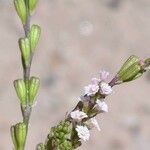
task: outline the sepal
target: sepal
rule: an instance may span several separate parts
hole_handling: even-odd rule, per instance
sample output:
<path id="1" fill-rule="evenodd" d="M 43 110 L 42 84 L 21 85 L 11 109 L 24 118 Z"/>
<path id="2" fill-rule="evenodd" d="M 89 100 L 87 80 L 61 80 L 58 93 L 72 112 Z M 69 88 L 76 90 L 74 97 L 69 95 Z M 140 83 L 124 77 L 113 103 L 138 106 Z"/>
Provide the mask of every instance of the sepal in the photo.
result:
<path id="1" fill-rule="evenodd" d="M 35 49 L 38 43 L 41 33 L 41 28 L 37 25 L 32 25 L 29 35 L 30 42 L 31 46 L 31 50 L 33 54 L 35 51 Z"/>
<path id="2" fill-rule="evenodd" d="M 33 12 L 37 4 L 38 0 L 29 0 L 29 8 L 30 14 Z"/>
<path id="3" fill-rule="evenodd" d="M 16 149 L 19 150 L 20 150 L 24 149 L 25 141 L 26 140 L 27 128 L 25 124 L 23 123 L 19 123 L 11 127 L 11 134 L 12 140 Z"/>
<path id="4" fill-rule="evenodd" d="M 22 106 L 26 106 L 26 87 L 25 83 L 23 79 L 19 79 L 14 81 L 14 86 L 18 97 Z"/>
<path id="5" fill-rule="evenodd" d="M 30 47 L 30 42 L 28 38 L 22 38 L 20 39 L 19 40 L 19 45 L 21 52 L 24 64 L 27 66 L 31 65 L 30 64 L 30 52 L 31 54 Z"/>
<path id="6" fill-rule="evenodd" d="M 33 105 L 35 101 L 35 97 L 37 94 L 39 87 L 40 83 L 40 79 L 36 77 L 31 77 L 29 84 L 29 103 L 31 107 Z"/>
<path id="7" fill-rule="evenodd" d="M 25 25 L 27 17 L 27 12 L 25 2 L 24 0 L 14 0 L 14 3 L 16 11 L 21 20 L 23 24 L 24 25 Z"/>

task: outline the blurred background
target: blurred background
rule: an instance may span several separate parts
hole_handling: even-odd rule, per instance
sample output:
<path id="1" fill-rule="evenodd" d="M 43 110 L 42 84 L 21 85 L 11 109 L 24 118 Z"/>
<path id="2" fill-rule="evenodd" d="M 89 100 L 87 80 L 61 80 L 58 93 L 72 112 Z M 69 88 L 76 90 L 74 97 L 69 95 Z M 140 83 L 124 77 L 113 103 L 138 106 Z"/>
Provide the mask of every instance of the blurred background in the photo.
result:
<path id="1" fill-rule="evenodd" d="M 140 56 L 141 58 L 150 57 L 150 0 L 40 0 L 35 13 L 32 18 L 32 23 L 39 24 L 42 28 L 42 36 L 36 53 L 33 62 L 31 74 L 41 78 L 41 85 L 39 93 L 37 97 L 38 101 L 36 106 L 33 110 L 27 145 L 27 150 L 35 149 L 36 144 L 44 141 L 49 130 L 53 126 L 57 124 L 60 120 L 64 118 L 65 113 L 73 108 L 77 102 L 77 98 L 83 93 L 83 87 L 88 84 L 92 76 L 98 76 L 100 69 L 105 69 L 110 72 L 112 78 L 121 65 L 129 55 L 134 54 Z M 146 73 L 143 77 L 134 82 L 113 88 L 115 92 L 106 99 L 110 110 L 107 114 L 99 116 L 98 119 L 102 132 L 92 131 L 90 141 L 84 144 L 79 150 L 150 150 L 150 99 L 149 95 L 150 91 L 150 73 Z M 19 19 L 16 14 L 11 0 L 0 0 L 0 90 L 0 150 L 8 150 L 12 149 L 12 144 L 9 131 L 10 126 L 21 120 L 21 116 L 19 104 L 13 85 L 13 79 L 22 78 L 22 71 L 19 48 L 17 44 L 18 38 L 23 37 L 23 30 Z"/>

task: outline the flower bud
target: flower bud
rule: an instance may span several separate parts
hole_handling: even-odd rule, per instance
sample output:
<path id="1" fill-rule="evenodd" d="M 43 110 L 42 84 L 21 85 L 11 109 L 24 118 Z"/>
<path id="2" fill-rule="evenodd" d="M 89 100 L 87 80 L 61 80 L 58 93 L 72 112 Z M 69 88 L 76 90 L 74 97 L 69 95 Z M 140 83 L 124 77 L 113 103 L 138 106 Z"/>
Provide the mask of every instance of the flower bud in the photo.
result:
<path id="1" fill-rule="evenodd" d="M 25 144 L 26 136 L 27 130 L 26 132 L 27 128 L 26 125 L 23 123 L 19 123 L 11 127 L 11 135 L 15 148 L 19 150 L 23 149 Z"/>
<path id="2" fill-rule="evenodd" d="M 20 102 L 22 106 L 26 106 L 26 87 L 25 83 L 23 79 L 19 79 L 14 81 L 14 85 L 17 95 L 20 100 Z"/>
<path id="3" fill-rule="evenodd" d="M 39 78 L 33 77 L 31 77 L 29 85 L 29 102 L 30 106 L 32 106 L 34 102 L 36 94 L 37 94 L 39 87 L 40 82 Z"/>
<path id="4" fill-rule="evenodd" d="M 32 25 L 29 35 L 29 37 L 31 45 L 31 50 L 33 54 L 34 52 L 39 40 L 41 32 L 41 28 L 37 25 Z"/>
<path id="5" fill-rule="evenodd" d="M 32 12 L 35 8 L 37 4 L 38 0 L 29 0 L 29 10 L 31 15 Z"/>
<path id="6" fill-rule="evenodd" d="M 21 20 L 23 24 L 24 25 L 25 25 L 27 17 L 27 12 L 25 2 L 24 0 L 14 0 L 15 10 L 16 8 L 17 13 Z"/>
<path id="7" fill-rule="evenodd" d="M 37 145 L 36 150 L 45 150 L 45 147 L 43 143 L 41 143 Z"/>
<path id="8" fill-rule="evenodd" d="M 24 64 L 27 66 L 29 66 L 30 62 L 30 42 L 28 38 L 23 38 L 19 39 L 19 45 L 21 52 Z"/>

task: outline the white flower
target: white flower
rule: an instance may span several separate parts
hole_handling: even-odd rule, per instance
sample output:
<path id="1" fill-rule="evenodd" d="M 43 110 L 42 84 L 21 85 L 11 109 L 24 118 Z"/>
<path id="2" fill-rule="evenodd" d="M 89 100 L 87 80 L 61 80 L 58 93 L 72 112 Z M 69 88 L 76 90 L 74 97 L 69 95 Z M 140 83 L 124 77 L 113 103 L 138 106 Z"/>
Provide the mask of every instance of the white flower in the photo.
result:
<path id="1" fill-rule="evenodd" d="M 76 130 L 78 134 L 78 137 L 83 140 L 86 141 L 88 141 L 90 136 L 90 134 L 89 129 L 85 126 L 81 126 L 77 125 Z"/>
<path id="2" fill-rule="evenodd" d="M 96 84 L 89 84 L 89 85 L 84 87 L 85 93 L 88 97 L 89 96 L 93 95 L 97 93 L 99 89 L 99 86 Z"/>
<path id="3" fill-rule="evenodd" d="M 81 111 L 77 110 L 74 111 L 70 113 L 72 119 L 73 119 L 80 122 L 81 120 L 88 117 L 87 114 Z"/>
<path id="4" fill-rule="evenodd" d="M 90 120 L 93 126 L 97 128 L 98 131 L 101 131 L 100 127 L 95 117 L 91 118 Z"/>
<path id="5" fill-rule="evenodd" d="M 106 112 L 108 112 L 108 105 L 104 102 L 103 102 L 98 99 L 97 98 L 96 104 L 98 105 L 96 105 L 98 109 L 98 110 Z"/>
<path id="6" fill-rule="evenodd" d="M 93 78 L 92 77 L 91 82 L 92 84 L 97 85 L 99 84 L 100 80 L 101 79 Z"/>
<path id="7" fill-rule="evenodd" d="M 112 87 L 107 84 L 108 83 L 102 82 L 101 82 L 100 86 L 100 90 L 101 94 L 108 95 L 112 93 Z"/>
<path id="8" fill-rule="evenodd" d="M 105 81 L 109 75 L 109 72 L 105 71 L 106 70 L 101 70 L 100 73 L 100 79 L 103 81 Z"/>

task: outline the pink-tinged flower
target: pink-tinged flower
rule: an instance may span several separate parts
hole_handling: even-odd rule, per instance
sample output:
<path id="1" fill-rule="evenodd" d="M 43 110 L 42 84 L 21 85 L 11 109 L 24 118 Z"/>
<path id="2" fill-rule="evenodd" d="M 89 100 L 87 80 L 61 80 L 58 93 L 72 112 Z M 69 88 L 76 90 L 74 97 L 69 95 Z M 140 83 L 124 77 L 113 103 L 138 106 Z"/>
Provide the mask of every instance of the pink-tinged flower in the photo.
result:
<path id="1" fill-rule="evenodd" d="M 104 70 L 101 70 L 100 73 L 100 78 L 103 82 L 104 81 L 108 78 L 109 74 L 110 73 Z"/>
<path id="2" fill-rule="evenodd" d="M 88 97 L 89 96 L 96 94 L 99 90 L 99 86 L 96 84 L 89 84 L 89 85 L 84 87 L 85 93 Z"/>
<path id="3" fill-rule="evenodd" d="M 102 82 L 100 84 L 100 93 L 106 95 L 108 95 L 112 93 L 112 87 L 107 84 L 108 83 Z"/>
<path id="4" fill-rule="evenodd" d="M 95 85 L 99 85 L 100 79 L 94 78 L 92 78 L 91 81 L 91 83 Z"/>
<path id="5" fill-rule="evenodd" d="M 100 127 L 95 117 L 91 118 L 90 120 L 93 126 L 97 128 L 98 131 L 101 131 Z"/>
<path id="6" fill-rule="evenodd" d="M 85 126 L 81 126 L 77 125 L 76 129 L 75 129 L 77 132 L 79 138 L 85 141 L 88 141 L 90 136 L 90 134 L 89 129 Z"/>
<path id="7" fill-rule="evenodd" d="M 76 110 L 70 113 L 72 119 L 74 119 L 74 120 L 79 122 L 83 119 L 88 117 L 86 113 L 83 112 L 78 110 Z"/>
<path id="8" fill-rule="evenodd" d="M 97 99 L 96 103 L 96 107 L 99 111 L 108 112 L 108 106 L 103 100 L 103 102 L 98 99 Z"/>

